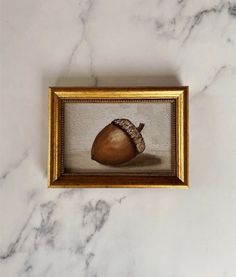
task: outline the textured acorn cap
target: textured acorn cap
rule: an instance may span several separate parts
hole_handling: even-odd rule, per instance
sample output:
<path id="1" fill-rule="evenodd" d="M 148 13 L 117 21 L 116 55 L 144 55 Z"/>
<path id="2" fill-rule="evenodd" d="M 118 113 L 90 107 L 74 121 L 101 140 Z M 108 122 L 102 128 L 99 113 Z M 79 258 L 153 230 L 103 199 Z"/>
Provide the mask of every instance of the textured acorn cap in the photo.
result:
<path id="1" fill-rule="evenodd" d="M 141 153 L 145 150 L 145 143 L 143 138 L 140 132 L 143 129 L 144 125 L 143 123 L 140 123 L 139 127 L 137 129 L 135 126 L 132 122 L 127 119 L 116 119 L 112 121 L 112 125 L 113 124 L 121 129 L 126 132 L 132 141 L 135 145 L 138 152 Z"/>

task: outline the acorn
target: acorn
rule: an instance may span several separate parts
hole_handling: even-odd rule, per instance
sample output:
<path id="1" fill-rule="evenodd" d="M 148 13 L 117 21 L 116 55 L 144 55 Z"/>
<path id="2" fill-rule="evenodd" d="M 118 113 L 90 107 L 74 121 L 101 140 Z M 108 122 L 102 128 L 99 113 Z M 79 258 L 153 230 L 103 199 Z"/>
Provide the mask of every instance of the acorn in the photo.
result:
<path id="1" fill-rule="evenodd" d="M 105 165 L 118 165 L 129 161 L 137 155 L 141 153 L 145 150 L 145 143 L 143 138 L 141 134 L 144 124 L 140 123 L 137 129 L 134 124 L 130 120 L 126 119 L 115 119 L 109 124 L 100 131 L 96 137 L 93 143 L 91 153 L 91 159 Z"/>

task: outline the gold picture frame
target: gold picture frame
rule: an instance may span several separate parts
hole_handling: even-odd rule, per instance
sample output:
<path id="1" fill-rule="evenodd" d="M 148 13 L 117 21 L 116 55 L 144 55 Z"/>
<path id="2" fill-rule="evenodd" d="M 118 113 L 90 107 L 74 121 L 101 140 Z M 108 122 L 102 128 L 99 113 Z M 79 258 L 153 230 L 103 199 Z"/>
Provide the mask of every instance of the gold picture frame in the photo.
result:
<path id="1" fill-rule="evenodd" d="M 152 188 L 159 187 L 166 188 L 164 187 L 187 188 L 189 185 L 188 178 L 188 86 L 178 87 L 122 88 L 90 88 L 68 87 L 53 87 L 49 88 L 49 133 L 48 137 L 49 141 L 48 158 L 48 187 L 53 188 L 143 188 L 148 187 Z M 98 174 L 72 173 L 66 173 L 64 170 L 64 159 L 63 155 L 64 147 L 63 139 L 64 129 L 64 107 L 66 102 L 71 102 L 76 101 L 84 103 L 136 102 L 145 101 L 166 101 L 166 100 L 174 102 L 174 110 L 175 124 L 174 128 L 175 146 L 174 153 L 176 170 L 174 175 L 170 176 L 136 175 Z"/>

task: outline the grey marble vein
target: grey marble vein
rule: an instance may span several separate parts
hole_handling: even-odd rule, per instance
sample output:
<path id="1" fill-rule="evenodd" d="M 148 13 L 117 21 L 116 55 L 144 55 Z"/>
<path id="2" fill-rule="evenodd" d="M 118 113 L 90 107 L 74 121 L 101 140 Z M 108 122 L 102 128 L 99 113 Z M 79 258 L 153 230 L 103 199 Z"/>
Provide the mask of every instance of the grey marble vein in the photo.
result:
<path id="1" fill-rule="evenodd" d="M 119 203 L 120 205 L 127 197 L 128 196 L 124 196 L 120 198 L 116 201 Z"/>
<path id="2" fill-rule="evenodd" d="M 30 262 L 30 257 L 27 258 L 29 259 L 25 261 L 22 271 L 20 273 L 20 275 L 26 276 L 24 275 L 29 275 L 31 274 L 33 270 L 33 266 Z"/>
<path id="3" fill-rule="evenodd" d="M 94 65 L 93 48 L 90 40 L 88 34 L 88 29 L 87 24 L 88 18 L 95 3 L 95 0 L 86 0 L 79 2 L 83 5 L 85 5 L 85 9 L 79 14 L 79 18 L 80 18 L 82 25 L 84 41 L 88 44 L 87 45 L 89 52 L 89 60 L 90 76 L 92 77 L 93 81 L 93 85 L 95 88 L 98 84 L 98 80 L 96 76 L 95 75 L 94 69 Z"/>
<path id="4" fill-rule="evenodd" d="M 94 206 L 90 201 L 84 207 L 83 211 L 83 215 L 82 226 L 85 227 L 88 225 L 92 225 L 92 229 L 86 237 L 84 244 L 82 246 L 81 244 L 77 247 L 76 252 L 83 253 L 86 247 L 90 242 L 96 233 L 100 231 L 104 225 L 108 218 L 110 211 L 111 207 L 110 206 L 106 201 L 102 200 L 98 200 Z"/>
<path id="5" fill-rule="evenodd" d="M 82 29 L 81 35 L 80 36 L 77 42 L 74 46 L 68 58 L 66 69 L 65 71 L 69 71 L 69 70 L 74 59 L 74 58 L 78 52 L 83 43 L 87 44 L 88 52 L 90 76 L 93 81 L 93 85 L 95 88 L 98 84 L 98 79 L 95 74 L 94 69 L 94 57 L 92 43 L 90 39 L 89 38 L 88 22 L 91 11 L 92 11 L 95 0 L 82 0 L 78 2 L 79 10 L 78 18 L 79 20 L 79 25 L 81 25 Z M 64 74 L 67 72 L 62 72 Z"/>
<path id="6" fill-rule="evenodd" d="M 0 188 L 6 178 L 13 172 L 20 167 L 22 163 L 26 160 L 29 155 L 30 148 L 29 148 L 25 150 L 22 154 L 19 160 L 11 164 L 8 169 L 6 169 L 4 173 L 3 172 L 1 176 L 0 177 Z"/>
<path id="7" fill-rule="evenodd" d="M 225 3 L 221 4 L 220 2 L 220 4 L 211 8 L 207 9 L 205 9 L 201 10 L 194 15 L 191 21 L 191 25 L 188 30 L 187 34 L 184 39 L 183 42 L 184 43 L 188 40 L 194 30 L 202 21 L 205 17 L 211 14 L 218 14 L 222 12 L 227 6 L 228 8 L 228 3 Z"/>
<path id="8" fill-rule="evenodd" d="M 10 243 L 10 246 L 9 244 L 8 248 L 5 253 L 1 253 L 0 256 L 0 261 L 5 260 L 13 256 L 16 252 L 22 239 L 23 234 L 27 227 L 35 211 L 36 207 L 34 207 L 26 220 L 26 221 L 20 230 L 20 231 L 17 236 L 14 242 Z"/>
<path id="9" fill-rule="evenodd" d="M 195 94 L 190 97 L 191 102 L 196 99 L 201 97 L 203 92 L 204 94 L 218 79 L 224 71 L 228 69 L 228 66 L 224 65 L 221 66 L 221 67 L 216 70 L 213 76 L 209 81 L 208 83 L 204 85 L 204 86 L 199 92 Z"/>
<path id="10" fill-rule="evenodd" d="M 232 17 L 236 17 L 236 3 L 234 4 L 230 4 L 228 8 L 228 11 L 229 15 L 234 16 Z"/>
<path id="11" fill-rule="evenodd" d="M 88 270 L 93 258 L 94 258 L 95 254 L 91 252 L 89 254 L 88 252 L 85 262 L 85 270 Z"/>
<path id="12" fill-rule="evenodd" d="M 102 228 L 108 217 L 110 212 L 110 207 L 106 201 L 102 200 L 98 200 L 95 206 L 92 205 L 91 202 L 85 205 L 83 212 L 83 226 L 87 225 L 88 223 L 92 223 L 94 226 L 94 232 L 100 231 L 101 227 Z"/>
<path id="13" fill-rule="evenodd" d="M 214 82 L 215 84 L 215 82 L 219 77 L 224 70 L 228 68 L 226 67 L 228 66 L 224 65 L 222 66 L 216 71 L 214 75 L 211 79 L 209 83 L 205 85 L 203 89 L 202 88 L 201 92 L 205 92 Z"/>
<path id="14" fill-rule="evenodd" d="M 45 243 L 50 247 L 54 247 L 54 241 L 56 233 L 56 229 L 58 225 L 58 222 L 53 219 L 53 214 L 56 207 L 56 206 L 55 202 L 50 201 L 41 205 L 40 204 L 40 209 L 41 219 L 40 226 L 35 228 L 35 233 L 34 248 L 37 250 L 42 239 L 45 239 Z"/>
<path id="15" fill-rule="evenodd" d="M 63 190 L 63 191 L 59 193 L 58 198 L 58 199 L 62 199 L 68 197 L 68 198 L 72 196 L 72 195 L 77 193 L 81 193 L 81 189 L 75 189 L 77 190 L 73 189 L 67 189 Z"/>

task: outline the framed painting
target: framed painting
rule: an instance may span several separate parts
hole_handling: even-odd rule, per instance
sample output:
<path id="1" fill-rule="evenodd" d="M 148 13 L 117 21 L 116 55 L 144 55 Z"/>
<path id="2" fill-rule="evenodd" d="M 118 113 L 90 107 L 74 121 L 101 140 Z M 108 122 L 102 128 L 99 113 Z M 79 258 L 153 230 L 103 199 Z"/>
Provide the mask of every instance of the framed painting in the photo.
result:
<path id="1" fill-rule="evenodd" d="M 84 88 L 53 87 L 49 89 L 49 140 L 48 167 L 49 187 L 67 188 L 76 187 L 80 188 L 85 187 L 89 188 L 104 187 L 114 188 L 119 187 L 188 187 L 188 87 L 115 88 Z"/>

